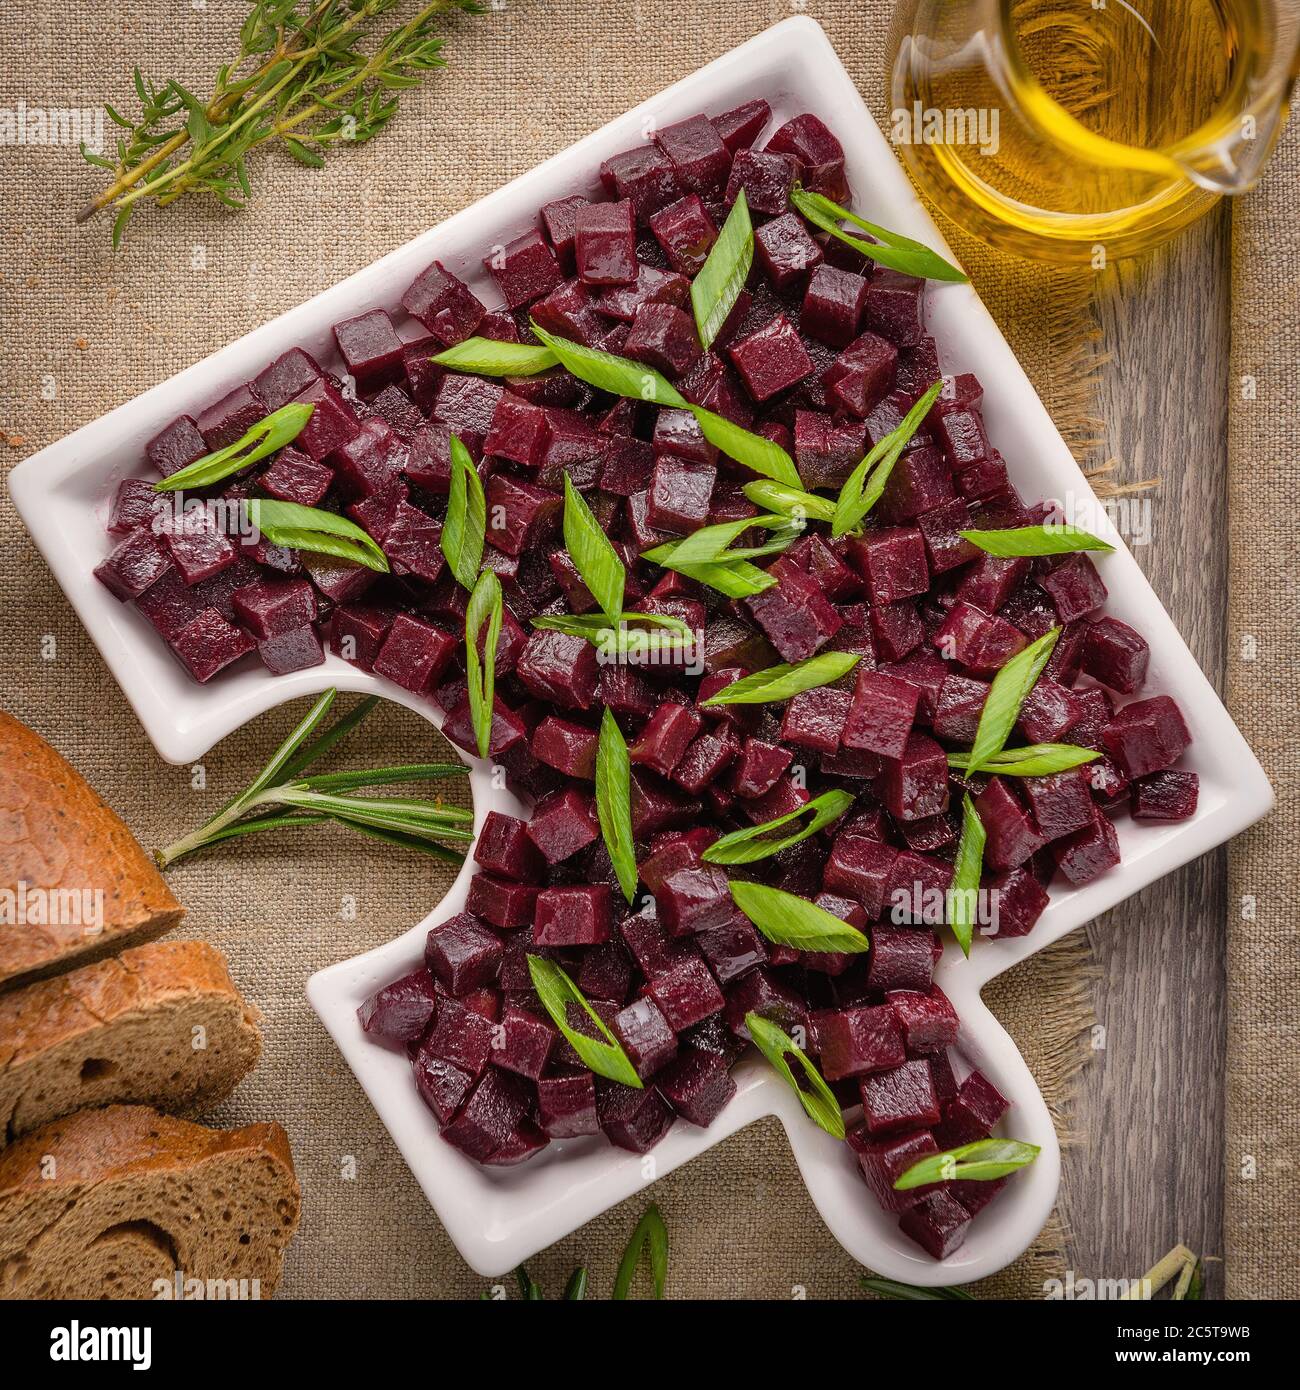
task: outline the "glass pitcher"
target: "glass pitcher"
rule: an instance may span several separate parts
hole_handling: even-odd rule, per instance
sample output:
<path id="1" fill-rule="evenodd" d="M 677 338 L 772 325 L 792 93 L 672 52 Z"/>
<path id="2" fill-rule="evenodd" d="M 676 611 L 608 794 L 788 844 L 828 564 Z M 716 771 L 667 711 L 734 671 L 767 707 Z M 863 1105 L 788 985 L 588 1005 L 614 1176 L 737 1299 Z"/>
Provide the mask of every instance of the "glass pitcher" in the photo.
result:
<path id="1" fill-rule="evenodd" d="M 924 191 L 960 225 L 1000 248 L 1052 260 L 1095 264 L 1141 252 L 1165 240 L 1208 211 L 1222 195 L 1243 192 L 1257 180 L 1283 126 L 1300 53 L 1300 0 L 901 0 L 895 10 L 888 52 L 892 138 Z"/>

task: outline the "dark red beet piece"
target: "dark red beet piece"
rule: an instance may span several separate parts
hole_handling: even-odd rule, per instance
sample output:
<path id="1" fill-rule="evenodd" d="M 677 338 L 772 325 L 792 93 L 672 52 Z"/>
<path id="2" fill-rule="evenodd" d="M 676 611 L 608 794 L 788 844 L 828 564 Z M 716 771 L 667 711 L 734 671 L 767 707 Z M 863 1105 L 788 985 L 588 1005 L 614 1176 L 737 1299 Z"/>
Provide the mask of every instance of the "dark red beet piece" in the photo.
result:
<path id="1" fill-rule="evenodd" d="M 365 1032 L 396 1042 L 407 1042 L 419 1037 L 424 1033 L 435 1013 L 438 1002 L 433 979 L 426 969 L 421 968 L 381 988 L 358 1008 L 357 1015 Z"/>
<path id="2" fill-rule="evenodd" d="M 1188 772 L 1165 770 L 1141 779 L 1133 784 L 1131 794 L 1131 807 L 1134 818 L 1140 820 L 1169 822 L 1186 820 L 1195 815 L 1198 803 L 1199 779 L 1197 774 Z"/>
<path id="3" fill-rule="evenodd" d="M 516 675 L 536 698 L 546 700 L 562 708 L 584 710 L 591 707 L 596 693 L 598 670 L 596 648 L 583 638 L 546 630 L 533 630 L 516 666 Z"/>
<path id="4" fill-rule="evenodd" d="M 862 1127 L 849 1132 L 848 1141 L 855 1154 L 862 1177 L 884 1211 L 902 1212 L 922 1201 L 938 1187 L 934 1184 L 903 1191 L 894 1190 L 893 1183 L 900 1175 L 921 1159 L 939 1151 L 931 1134 L 926 1131 L 872 1140 Z"/>
<path id="5" fill-rule="evenodd" d="M 485 873 L 480 873 L 471 878 L 466 908 L 472 913 L 503 929 L 510 929 L 532 925 L 539 889 L 534 886 L 497 879 Z"/>
<path id="6" fill-rule="evenodd" d="M 944 1259 L 962 1245 L 972 1218 L 967 1209 L 945 1191 L 936 1191 L 903 1213 L 899 1228 L 937 1260 Z"/>
<path id="7" fill-rule="evenodd" d="M 157 512 L 156 504 L 162 499 L 149 481 L 142 479 L 125 479 L 119 484 L 115 493 L 106 529 L 111 535 L 125 535 L 141 527 L 151 527 Z"/>
<path id="8" fill-rule="evenodd" d="M 661 1140 L 672 1124 L 673 1112 L 655 1087 L 639 1090 L 599 1078 L 596 1083 L 597 1105 L 600 1126 L 612 1144 L 635 1153 L 646 1153 Z"/>
<path id="9" fill-rule="evenodd" d="M 874 1136 L 927 1127 L 939 1122 L 940 1109 L 929 1065 L 923 1060 L 905 1062 L 895 1068 L 863 1077 L 859 1082 L 863 1105 L 863 1117 L 869 1134 Z"/>
<path id="10" fill-rule="evenodd" d="M 990 869 L 997 870 L 1016 868 L 1043 847 L 1044 840 L 1025 809 L 1010 787 L 1007 779 L 993 777 L 973 803 L 986 831 L 985 862 Z"/>
<path id="11" fill-rule="evenodd" d="M 473 1077 L 463 1069 L 431 1053 L 425 1044 L 421 1044 L 412 1062 L 413 1073 L 417 1090 L 421 1098 L 442 1124 L 449 1123 L 460 1109 L 469 1093 L 474 1081 Z"/>
<path id="12" fill-rule="evenodd" d="M 574 1138 L 599 1133 L 600 1127 L 597 1117 L 595 1079 L 589 1071 L 572 1075 L 544 1077 L 537 1082 L 539 1118 L 540 1127 L 552 1139 Z"/>
<path id="13" fill-rule="evenodd" d="M 893 847 L 873 838 L 846 830 L 836 837 L 824 870 L 824 885 L 827 891 L 846 895 L 860 902 L 872 920 L 879 915 L 884 904 L 887 885 L 898 853 Z"/>
<path id="14" fill-rule="evenodd" d="M 505 1010 L 491 1056 L 494 1065 L 536 1081 L 541 1077 L 558 1035 L 552 1026 L 528 1011 L 513 1006 Z"/>
<path id="15" fill-rule="evenodd" d="M 744 601 L 756 621 L 785 662 L 798 662 L 814 655 L 843 626 L 843 621 L 834 607 L 826 598 L 816 580 L 799 570 L 787 569 L 782 572 L 776 585 Z"/>
<path id="16" fill-rule="evenodd" d="M 619 285 L 635 283 L 637 276 L 634 203 L 627 199 L 610 203 L 587 204 L 575 210 L 575 261 L 578 274 L 584 284 L 590 286 Z"/>
<path id="17" fill-rule="evenodd" d="M 412 316 L 420 320 L 442 347 L 449 347 L 473 335 L 485 313 L 484 306 L 462 281 L 436 261 L 412 283 L 402 297 L 402 305 Z"/>
<path id="18" fill-rule="evenodd" d="M 678 1115 L 697 1126 L 706 1127 L 712 1123 L 736 1094 L 736 1085 L 729 1072 L 725 1058 L 692 1048 L 686 1049 L 656 1077 L 656 1086 Z"/>
<path id="19" fill-rule="evenodd" d="M 798 173 L 798 166 L 791 157 L 780 153 L 762 152 L 745 149 L 737 153 L 733 161 L 726 189 L 726 202 L 732 205 L 743 188 L 750 211 L 772 217 L 784 215 L 789 206 L 789 196 Z"/>
<path id="20" fill-rule="evenodd" d="M 924 281 L 887 269 L 879 269 L 869 284 L 863 312 L 864 325 L 899 347 L 915 347 L 924 337 Z"/>
<path id="21" fill-rule="evenodd" d="M 1086 767 L 1046 776 L 1019 779 L 1040 836 L 1046 842 L 1053 841 L 1083 828 L 1092 821 L 1092 805 Z"/>
<path id="22" fill-rule="evenodd" d="M 324 465 L 316 462 L 291 447 L 280 452 L 267 470 L 258 478 L 258 485 L 272 497 L 306 506 L 315 506 L 320 503 L 328 491 L 334 477 L 333 471 Z"/>
<path id="23" fill-rule="evenodd" d="M 1040 678 L 1022 704 L 1017 726 L 1028 741 L 1033 743 L 1061 741 L 1064 735 L 1075 726 L 1080 716 L 1081 707 L 1078 695 L 1045 676 Z"/>
<path id="24" fill-rule="evenodd" d="M 886 925 L 882 923 L 870 929 L 871 950 L 868 967 L 867 982 L 870 987 L 884 992 L 895 990 L 927 991 L 931 986 L 933 969 L 932 936 L 930 932 L 915 927 Z M 903 854 L 895 862 L 895 868 L 906 861 L 918 859 L 915 855 Z M 912 886 L 910 882 L 907 888 L 910 893 Z"/>
<path id="25" fill-rule="evenodd" d="M 751 147 L 771 117 L 771 108 L 765 100 L 755 99 L 712 119 L 712 123 L 729 151 L 733 153 Z"/>
<path id="26" fill-rule="evenodd" d="M 800 325 L 804 332 L 833 347 L 846 348 L 857 336 L 868 291 L 868 282 L 863 276 L 822 263 L 814 269 L 809 279 L 803 301 Z"/>
<path id="27" fill-rule="evenodd" d="M 216 608 L 207 608 L 173 634 L 168 643 L 172 651 L 197 682 L 204 683 L 254 648 L 254 641 L 249 635 L 227 621 Z"/>
<path id="28" fill-rule="evenodd" d="M 706 116 L 697 115 L 658 130 L 655 141 L 671 161 L 683 186 L 700 194 L 715 196 L 725 187 L 731 164 L 730 152 L 712 123 Z"/>
<path id="29" fill-rule="evenodd" d="M 662 373 L 675 378 L 686 372 L 700 356 L 701 351 L 694 322 L 684 311 L 670 304 L 649 303 L 638 310 L 629 335 L 623 346 L 623 355 L 652 367 Z"/>
<path id="30" fill-rule="evenodd" d="M 295 397 L 295 402 L 313 405 L 312 414 L 294 441 L 294 447 L 316 462 L 324 459 L 357 434 L 359 425 L 355 415 L 333 383 L 323 378 L 312 383 Z"/>
<path id="31" fill-rule="evenodd" d="M 375 309 L 335 325 L 333 332 L 344 362 L 362 390 L 368 390 L 398 378 L 403 372 L 403 345 L 388 314 L 383 309 Z"/>
<path id="32" fill-rule="evenodd" d="M 257 645 L 258 656 L 272 675 L 284 675 L 296 670 L 307 669 L 323 664 L 325 660 L 325 653 L 319 636 L 313 627 L 303 627 L 262 640 Z"/>
<path id="33" fill-rule="evenodd" d="M 1178 705 L 1169 696 L 1162 695 L 1130 704 L 1116 713 L 1102 731 L 1101 738 L 1104 747 L 1130 779 L 1137 779 L 1172 766 L 1191 743 L 1191 737 Z"/>
<path id="34" fill-rule="evenodd" d="M 469 913 L 461 913 L 429 931 L 424 952 L 426 965 L 452 995 L 461 996 L 495 981 L 502 959 L 503 951 L 501 939 L 484 923 Z"/>
<path id="35" fill-rule="evenodd" d="M 1110 617 L 1104 617 L 1088 625 L 1082 651 L 1082 669 L 1088 675 L 1121 694 L 1134 694 L 1140 689 L 1146 677 L 1149 659 L 1149 648 L 1145 639 L 1127 624 Z"/>
<path id="36" fill-rule="evenodd" d="M 677 1037 L 653 998 L 641 997 L 616 1014 L 611 1024 L 611 1029 L 622 1045 L 639 1077 L 647 1079 L 673 1059 L 677 1051 Z"/>
<path id="37" fill-rule="evenodd" d="M 562 273 L 554 255 L 539 231 L 533 230 L 514 239 L 483 260 L 499 287 L 509 309 L 519 309 L 542 297 L 560 283 Z"/>
<path id="38" fill-rule="evenodd" d="M 959 1031 L 959 1022 L 957 1014 L 945 995 L 935 986 L 927 992 L 905 990 L 890 992 L 886 1000 L 902 1030 L 908 1052 L 934 1052 L 951 1046 L 956 1042 Z"/>
<path id="39" fill-rule="evenodd" d="M 389 608 L 369 604 L 348 604 L 337 607 L 332 614 L 330 640 L 331 647 L 341 658 L 367 671 L 371 671 L 396 614 Z"/>
<path id="40" fill-rule="evenodd" d="M 821 752 L 834 752 L 839 746 L 853 697 L 847 691 L 830 688 L 821 688 L 799 693 L 788 703 L 781 727 L 781 738 L 786 742 Z"/>
<path id="41" fill-rule="evenodd" d="M 802 221 L 793 213 L 786 213 L 757 228 L 754 233 L 756 258 L 775 288 L 782 291 L 792 287 L 807 273 L 823 262 L 824 254 L 821 246 L 811 237 Z"/>
<path id="42" fill-rule="evenodd" d="M 888 1070 L 904 1063 L 906 1058 L 902 1032 L 892 1011 L 886 1005 L 836 1011 L 819 1020 L 817 1032 L 823 1076 L 829 1081 Z"/>
<path id="43" fill-rule="evenodd" d="M 1061 623 L 1069 623 L 1095 612 L 1106 601 L 1107 591 L 1091 560 L 1085 554 L 1077 553 L 1069 556 L 1038 580 L 1041 587 L 1051 597 Z"/>
<path id="44" fill-rule="evenodd" d="M 988 886 L 991 901 L 994 907 L 995 919 L 986 930 L 992 935 L 1011 938 L 1027 935 L 1049 903 L 1048 893 L 1027 864 L 992 878 Z"/>
<path id="45" fill-rule="evenodd" d="M 600 832 L 593 799 L 570 787 L 555 792 L 538 803 L 528 825 L 528 836 L 550 864 L 554 864 L 568 858 L 594 841 Z"/>
<path id="46" fill-rule="evenodd" d="M 374 670 L 406 689 L 418 694 L 425 693 L 437 680 L 447 666 L 459 645 L 453 637 L 430 623 L 406 614 L 397 614 L 374 662 Z"/>
<path id="47" fill-rule="evenodd" d="M 473 858 L 484 870 L 499 877 L 525 882 L 536 882 L 544 872 L 545 860 L 527 834 L 527 822 L 493 810 L 487 816 L 475 843 Z"/>
<path id="48" fill-rule="evenodd" d="M 167 477 L 208 453 L 209 449 L 193 418 L 187 415 L 182 415 L 170 423 L 149 441 L 145 450 L 146 459 L 162 476 Z"/>
<path id="49" fill-rule="evenodd" d="M 728 1029 L 737 1037 L 746 1041 L 753 1041 L 744 1019 L 751 1012 L 770 1019 L 792 1035 L 794 1029 L 803 1029 L 806 1035 L 808 1024 L 807 1006 L 796 992 L 773 974 L 766 966 L 758 966 L 740 977 L 726 997 L 725 1018 Z"/>
<path id="50" fill-rule="evenodd" d="M 1116 830 L 1110 820 L 1101 810 L 1094 808 L 1091 825 L 1051 845 L 1051 852 L 1059 870 L 1073 886 L 1082 886 L 1119 864 L 1121 858 Z"/>
<path id="51" fill-rule="evenodd" d="M 995 1126 L 1009 1108 L 1009 1103 L 980 1071 L 973 1071 L 961 1084 L 955 1097 L 944 1104 L 942 1125 L 935 1132 L 936 1141 L 944 1148 L 955 1147 L 988 1137 Z"/>
<path id="52" fill-rule="evenodd" d="M 546 888 L 538 895 L 534 921 L 534 939 L 537 945 L 551 947 L 590 946 L 609 940 L 612 929 L 612 902 L 609 888 L 603 884 Z"/>
<path id="53" fill-rule="evenodd" d="M 530 1106 L 528 1085 L 523 1081 L 493 1068 L 477 1083 L 459 1115 L 441 1131 L 443 1139 L 472 1158 L 484 1163 L 518 1139 L 520 1127 L 525 1123 Z"/>
<path id="54" fill-rule="evenodd" d="M 677 868 L 665 874 L 654 893 L 661 923 L 671 936 L 680 936 L 729 925 L 737 919 L 738 914 L 731 897 L 726 874 L 716 866 L 707 863 Z"/>
<path id="55" fill-rule="evenodd" d="M 528 467 L 536 467 L 541 463 L 551 432 L 546 413 L 541 407 L 524 401 L 507 391 L 500 397 L 492 417 L 492 422 L 483 444 L 485 454 L 509 460 Z"/>
<path id="56" fill-rule="evenodd" d="M 717 236 L 717 228 L 698 194 L 693 194 L 655 213 L 650 219 L 650 227 L 675 272 L 693 277 L 701 269 Z"/>
<path id="57" fill-rule="evenodd" d="M 929 736 L 915 731 L 909 734 L 902 756 L 897 759 L 887 759 L 879 794 L 884 805 L 896 819 L 911 821 L 920 820 L 944 813 L 948 804 L 948 770 L 946 756 L 942 748 Z"/>
<path id="58" fill-rule="evenodd" d="M 597 730 L 549 714 L 539 723 L 532 736 L 531 746 L 534 756 L 566 776 L 589 781 L 594 779 L 598 738 Z"/>
<path id="59" fill-rule="evenodd" d="M 249 382 L 239 386 L 202 412 L 195 421 L 209 451 L 219 450 L 236 442 L 269 413 L 254 387 Z"/>
<path id="60" fill-rule="evenodd" d="M 269 412 L 274 412 L 292 400 L 315 381 L 321 379 L 324 373 L 314 358 L 301 348 L 294 347 L 279 356 L 254 378 L 253 386 Z"/>
<path id="61" fill-rule="evenodd" d="M 142 527 L 128 535 L 94 571 L 95 576 L 121 601 L 138 598 L 171 568 L 171 562 L 158 538 L 148 529 Z"/>
<path id="62" fill-rule="evenodd" d="M 671 774 L 702 725 L 701 716 L 690 706 L 664 702 L 658 709 L 642 731 L 641 735 L 628 749 L 632 761 L 648 767 L 666 777 Z"/>

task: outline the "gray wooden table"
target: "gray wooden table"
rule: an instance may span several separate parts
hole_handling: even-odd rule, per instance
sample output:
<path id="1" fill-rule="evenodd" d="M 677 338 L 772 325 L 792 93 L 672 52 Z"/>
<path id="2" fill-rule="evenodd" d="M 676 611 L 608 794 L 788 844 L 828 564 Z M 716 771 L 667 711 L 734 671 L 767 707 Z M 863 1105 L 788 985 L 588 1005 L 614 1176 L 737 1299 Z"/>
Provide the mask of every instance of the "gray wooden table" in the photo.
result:
<path id="1" fill-rule="evenodd" d="M 1082 1078 L 1074 1128 L 1088 1139 L 1066 1153 L 1062 1208 L 1071 1231 L 1070 1264 L 1078 1276 L 1115 1277 L 1140 1274 L 1179 1240 L 1203 1255 L 1222 1255 L 1224 1140 L 1226 854 L 1221 849 L 1160 881 L 1087 928 L 1102 974 L 1095 993 L 1100 1024 L 1096 1056 Z M 1152 499 L 1153 543 L 1134 552 L 1207 676 L 1221 689 L 1226 647 L 1227 597 L 1226 501 L 1230 211 L 1226 206 L 1151 258 L 1112 270 L 1100 303 L 1107 362 L 1101 404 L 1110 452 L 1120 459 L 1122 480 L 1159 476 L 1163 483 Z M 1207 1264 L 1207 1297 L 1221 1297 L 1222 1267 Z"/>

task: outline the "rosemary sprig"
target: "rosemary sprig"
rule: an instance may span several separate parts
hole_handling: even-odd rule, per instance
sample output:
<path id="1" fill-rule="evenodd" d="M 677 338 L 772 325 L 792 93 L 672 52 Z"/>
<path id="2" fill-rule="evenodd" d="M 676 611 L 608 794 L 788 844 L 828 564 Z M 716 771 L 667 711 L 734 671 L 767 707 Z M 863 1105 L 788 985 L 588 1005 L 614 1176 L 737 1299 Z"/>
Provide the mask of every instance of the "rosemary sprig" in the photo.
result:
<path id="1" fill-rule="evenodd" d="M 110 118 L 126 132 L 117 141 L 116 160 L 82 149 L 83 158 L 111 174 L 111 183 L 80 212 L 80 223 L 107 209 L 114 209 L 113 244 L 117 246 L 138 203 L 145 198 L 165 207 L 187 193 L 208 192 L 227 207 L 241 208 L 251 193 L 246 157 L 256 148 L 278 142 L 300 163 L 319 168 L 328 149 L 340 143 L 361 144 L 380 132 L 397 111 L 401 90 L 418 84 L 422 75 L 445 66 L 436 20 L 448 11 L 481 12 L 476 0 L 437 0 L 423 4 L 410 20 L 386 33 L 372 49 L 361 47 L 381 17 L 397 6 L 400 0 L 317 0 L 300 11 L 299 0 L 254 0 L 240 30 L 235 58 L 219 68 L 206 102 L 174 79 L 158 85 L 135 69 L 134 86 L 140 110 L 134 121 L 106 106 Z"/>
<path id="2" fill-rule="evenodd" d="M 406 764 L 374 769 L 303 776 L 304 771 L 339 744 L 376 707 L 376 699 L 366 699 L 310 742 L 306 742 L 320 728 L 338 692 L 332 689 L 324 692 L 258 775 L 203 826 L 154 854 L 162 869 L 183 857 L 227 840 L 264 831 L 333 822 L 387 843 L 458 863 L 463 855 L 448 847 L 473 842 L 471 811 L 408 797 L 363 797 L 348 793 L 394 783 L 436 780 L 464 773 L 463 765 L 435 763 Z"/>

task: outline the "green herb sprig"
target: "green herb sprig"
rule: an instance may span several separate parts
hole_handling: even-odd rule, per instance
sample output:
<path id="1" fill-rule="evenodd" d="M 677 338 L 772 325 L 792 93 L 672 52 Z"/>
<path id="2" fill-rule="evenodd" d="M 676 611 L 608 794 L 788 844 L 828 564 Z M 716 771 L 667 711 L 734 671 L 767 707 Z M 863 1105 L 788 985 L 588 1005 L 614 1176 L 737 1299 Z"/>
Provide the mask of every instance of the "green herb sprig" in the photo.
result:
<path id="1" fill-rule="evenodd" d="M 850 672 L 860 660 L 860 655 L 846 652 L 825 652 L 797 663 L 776 665 L 742 678 L 724 687 L 702 703 L 702 707 L 730 704 L 755 704 L 778 703 L 804 691 L 834 683 Z"/>
<path id="2" fill-rule="evenodd" d="M 925 1156 L 909 1167 L 894 1180 L 893 1189 L 900 1191 L 911 1190 L 931 1183 L 957 1180 L 972 1181 L 992 1181 L 1015 1172 L 1033 1162 L 1041 1151 L 1040 1146 L 1012 1139 L 987 1138 L 949 1150 Z"/>
<path id="3" fill-rule="evenodd" d="M 826 498 L 767 479 L 760 479 L 744 484 L 742 490 L 747 499 L 761 508 L 799 520 L 811 520 L 829 523 L 834 520 L 835 508 L 834 502 Z"/>
<path id="4" fill-rule="evenodd" d="M 985 552 L 998 557 L 1038 557 L 1086 551 L 1113 552 L 1114 546 L 1091 533 L 1066 524 L 1045 523 L 1045 524 L 994 530 L 963 530 L 958 534 Z"/>
<path id="5" fill-rule="evenodd" d="M 573 1048 L 585 1066 L 595 1074 L 637 1089 L 643 1089 L 643 1085 L 624 1049 L 564 969 L 554 961 L 529 952 L 527 959 L 533 987 L 555 1025 Z M 583 1010 L 599 1033 L 598 1038 L 574 1029 L 569 1018 L 569 1005 L 574 1005 Z"/>
<path id="6" fill-rule="evenodd" d="M 616 1301 L 627 1300 L 644 1250 L 649 1265 L 655 1300 L 662 1300 L 665 1296 L 669 1251 L 669 1240 L 667 1228 L 659 1209 L 651 1203 L 636 1226 L 620 1261 L 611 1298 Z"/>
<path id="7" fill-rule="evenodd" d="M 278 143 L 299 163 L 320 168 L 329 149 L 363 143 L 379 133 L 397 112 L 401 92 L 445 64 L 436 22 L 448 11 L 480 12 L 474 0 L 435 0 L 366 49 L 361 45 L 371 37 L 376 21 L 395 7 L 395 0 L 316 0 L 301 9 L 297 0 L 256 0 L 240 29 L 236 53 L 219 68 L 206 101 L 174 79 L 158 84 L 134 70 L 134 86 L 141 110 L 134 120 L 106 105 L 111 120 L 124 132 L 118 139 L 114 158 L 82 148 L 83 159 L 108 173 L 112 182 L 77 215 L 81 223 L 107 208 L 114 211 L 112 245 L 119 245 L 130 217 L 144 200 L 165 208 L 187 194 L 208 193 L 227 208 L 242 208 L 252 193 L 247 158 L 256 149 Z"/>
<path id="8" fill-rule="evenodd" d="M 444 779 L 466 773 L 462 764 L 421 763 L 306 776 L 302 775 L 341 743 L 379 703 L 375 697 L 366 698 L 330 727 L 318 733 L 338 693 L 333 689 L 325 691 L 250 784 L 203 826 L 155 853 L 159 866 L 165 869 L 184 857 L 220 843 L 256 833 L 333 822 L 393 845 L 459 864 L 462 854 L 450 847 L 473 842 L 471 811 L 409 798 L 377 798 L 352 795 L 358 790 L 392 784 Z"/>
<path id="9" fill-rule="evenodd" d="M 855 798 L 844 790 L 832 789 L 813 798 L 795 810 L 769 821 L 730 832 L 709 846 L 702 854 L 703 861 L 723 865 L 746 864 L 766 859 L 811 837 L 842 816 L 853 806 Z M 796 821 L 802 822 L 796 831 L 784 836 L 778 836 L 773 833 Z"/>
<path id="10" fill-rule="evenodd" d="M 691 284 L 692 306 L 701 344 L 707 352 L 725 324 L 743 290 L 752 265 L 754 250 L 752 225 L 745 192 L 742 187 L 709 254 Z"/>
<path id="11" fill-rule="evenodd" d="M 763 936 L 774 943 L 802 951 L 810 951 L 856 954 L 869 950 L 869 938 L 864 932 L 805 899 L 768 885 L 735 879 L 730 885 L 732 899 Z"/>
<path id="12" fill-rule="evenodd" d="M 584 583 L 606 617 L 614 622 L 621 615 L 626 579 L 626 568 L 604 530 L 566 472 L 564 478 L 563 534 L 566 548 Z"/>
<path id="13" fill-rule="evenodd" d="M 503 341 L 481 337 L 471 337 L 433 355 L 430 360 L 436 364 L 459 372 L 496 377 L 526 377 L 536 375 L 555 367 L 559 360 L 548 347 Z"/>
<path id="14" fill-rule="evenodd" d="M 440 546 L 449 568 L 459 584 L 466 589 L 473 590 L 478 580 L 486 540 L 486 503 L 483 482 L 464 443 L 454 434 L 449 438 L 451 472 L 448 508 L 440 536 Z"/>
<path id="15" fill-rule="evenodd" d="M 787 1082 L 797 1095 L 805 1111 L 818 1126 L 835 1138 L 843 1140 L 846 1134 L 842 1111 L 833 1093 L 814 1063 L 780 1026 L 752 1010 L 745 1017 L 746 1026 L 759 1051 Z M 794 1057 L 802 1072 L 805 1084 L 801 1084 L 787 1060 L 790 1055 Z"/>
<path id="16" fill-rule="evenodd" d="M 489 756 L 495 711 L 495 675 L 497 650 L 504 617 L 503 594 L 498 576 L 490 568 L 479 575 L 467 604 L 465 627 L 467 694 L 478 753 L 482 759 Z M 480 642 L 483 650 L 480 658 Z"/>
<path id="17" fill-rule="evenodd" d="M 790 195 L 790 202 L 804 218 L 868 258 L 890 269 L 915 277 L 953 282 L 966 282 L 969 278 L 959 269 L 920 242 L 871 223 L 820 194 L 811 192 L 796 184 Z M 867 242 L 845 231 L 842 224 L 846 221 L 866 231 L 881 243 Z"/>
<path id="18" fill-rule="evenodd" d="M 638 879 L 631 809 L 630 758 L 625 738 L 612 712 L 607 706 L 603 711 L 596 758 L 595 792 L 598 818 L 603 838 L 622 891 L 629 904 L 634 900 Z"/>
<path id="19" fill-rule="evenodd" d="M 984 851 L 987 837 L 985 829 L 968 792 L 963 797 L 963 819 L 954 864 L 954 871 L 947 897 L 947 921 L 966 958 L 970 955 L 976 917 L 976 899 L 981 879 Z"/>
<path id="20" fill-rule="evenodd" d="M 1032 777 L 1050 775 L 1088 764 L 1101 756 L 1098 751 L 1070 744 L 1037 744 L 1003 750 L 984 759 L 977 770 L 1003 776 Z M 970 754 L 950 753 L 948 757 L 949 766 L 968 775 L 972 771 Z"/>
<path id="21" fill-rule="evenodd" d="M 210 486 L 250 466 L 290 443 L 299 435 L 310 419 L 315 409 L 313 404 L 291 402 L 257 422 L 236 442 L 203 456 L 153 485 L 155 492 L 164 493 L 190 488 L 196 489 Z"/>
<path id="22" fill-rule="evenodd" d="M 996 674 L 984 703 L 971 750 L 964 763 L 966 771 L 972 773 L 981 770 L 988 759 L 1001 752 L 1018 718 L 1024 702 L 1048 663 L 1062 630 L 1053 628 L 1007 661 Z"/>
<path id="23" fill-rule="evenodd" d="M 913 406 L 900 424 L 881 439 L 855 468 L 843 485 L 836 501 L 831 534 L 838 538 L 857 527 L 879 500 L 897 462 L 942 391 L 943 383 L 941 379 L 932 385 Z"/>
<path id="24" fill-rule="evenodd" d="M 326 510 L 272 499 L 248 499 L 242 504 L 251 524 L 269 543 L 288 549 L 328 555 L 383 573 L 389 572 L 389 563 L 382 549 L 364 529 L 347 518 Z"/>

